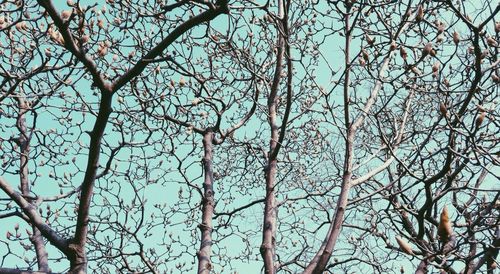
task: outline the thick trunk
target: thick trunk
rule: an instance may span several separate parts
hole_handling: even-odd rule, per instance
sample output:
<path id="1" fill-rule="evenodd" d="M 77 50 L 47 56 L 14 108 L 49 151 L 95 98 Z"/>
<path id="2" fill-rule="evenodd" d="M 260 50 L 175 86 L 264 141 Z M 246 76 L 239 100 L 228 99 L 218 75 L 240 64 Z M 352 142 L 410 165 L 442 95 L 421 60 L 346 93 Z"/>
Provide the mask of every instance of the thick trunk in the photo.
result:
<path id="1" fill-rule="evenodd" d="M 70 270 L 67 272 L 70 274 L 86 274 L 87 272 L 87 259 L 84 247 L 75 244 L 71 244 L 67 247 L 69 251 L 67 255 L 70 262 Z"/>
<path id="2" fill-rule="evenodd" d="M 214 211 L 215 202 L 214 198 L 213 179 L 213 169 L 212 165 L 213 153 L 213 140 L 214 134 L 211 130 L 207 130 L 203 137 L 204 156 L 203 160 L 204 178 L 204 185 L 203 183 L 204 194 L 202 202 L 202 221 L 199 227 L 201 234 L 201 243 L 199 251 L 197 252 L 198 264 L 198 273 L 210 273 L 212 268 L 211 260 L 212 234 L 213 227 L 212 224 L 212 218 Z"/>
<path id="3" fill-rule="evenodd" d="M 103 90 L 99 111 L 91 135 L 87 165 L 83 182 L 81 186 L 80 201 L 78 209 L 78 213 L 75 236 L 72 242 L 69 246 L 68 258 L 71 265 L 70 273 L 75 274 L 81 274 L 86 273 L 87 264 L 87 260 L 85 252 L 85 247 L 87 240 L 89 220 L 89 213 L 97 171 L 99 164 L 99 160 L 101 147 L 101 143 L 108 120 L 112 110 L 111 105 L 112 95 L 110 90 Z"/>
<path id="4" fill-rule="evenodd" d="M 87 272 L 87 264 L 86 262 L 84 263 L 71 265 L 70 270 L 69 269 L 68 274 L 86 274 Z"/>

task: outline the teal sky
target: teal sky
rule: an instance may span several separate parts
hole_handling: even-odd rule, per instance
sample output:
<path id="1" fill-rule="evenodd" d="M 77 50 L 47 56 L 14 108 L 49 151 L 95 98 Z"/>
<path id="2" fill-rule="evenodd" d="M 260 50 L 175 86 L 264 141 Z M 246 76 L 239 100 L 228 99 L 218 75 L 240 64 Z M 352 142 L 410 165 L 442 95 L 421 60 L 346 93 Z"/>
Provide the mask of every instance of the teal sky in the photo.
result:
<path id="1" fill-rule="evenodd" d="M 133 142 L 134 146 L 120 149 L 112 164 L 114 170 L 97 181 L 91 218 L 104 222 L 100 227 L 113 226 L 113 220 L 132 227 L 139 222 L 140 214 L 135 210 L 141 207 L 140 202 L 132 206 L 132 201 L 143 201 L 144 213 L 155 225 L 140 227 L 138 236 L 147 248 L 154 248 L 157 254 L 170 253 L 169 261 L 162 264 L 159 270 L 178 273 L 175 264 L 184 263 L 196 268 L 195 253 L 198 247 L 200 211 L 195 206 L 199 204 L 200 196 L 188 183 L 201 186 L 203 178 L 201 167 L 202 135 L 186 133 L 186 129 L 167 122 L 141 117 L 140 107 L 127 88 L 118 92 L 113 101 L 114 113 L 107 128 L 101 162 L 104 166 L 111 150 L 124 141 Z M 343 28 L 336 20 L 328 19 L 319 12 L 318 21 L 311 25 L 314 34 L 302 49 L 296 44 L 292 51 L 293 56 L 300 56 L 304 49 L 321 53 L 317 61 L 309 57 L 294 61 L 296 87 L 290 136 L 297 134 L 307 147 L 315 136 L 306 136 L 302 127 L 316 127 L 308 122 L 308 118 L 317 119 L 319 130 L 331 151 L 311 151 L 297 145 L 298 141 L 291 141 L 287 144 L 278 173 L 278 184 L 284 186 L 277 199 L 282 202 L 286 197 L 303 196 L 299 184 L 306 187 L 310 180 L 323 189 L 333 186 L 328 195 L 308 205 L 300 204 L 280 207 L 279 216 L 285 220 L 279 227 L 277 249 L 280 256 L 289 260 L 295 255 L 289 245 L 306 243 L 315 247 L 309 252 L 315 252 L 328 228 L 326 225 L 314 233 L 309 232 L 325 217 L 325 210 L 332 216 L 340 181 L 333 179 L 339 168 L 331 164 L 335 155 L 343 155 L 343 144 L 339 128 L 332 127 L 331 121 L 344 121 L 341 112 L 335 117 L 313 112 L 298 113 L 309 94 L 317 101 L 312 108 L 318 111 L 323 103 L 336 108 L 342 103 L 342 87 L 335 84 L 342 76 L 344 37 L 338 32 L 333 33 L 322 26 L 329 26 L 338 31 Z M 86 111 L 90 108 L 95 111 L 98 98 L 90 89 L 91 85 L 79 72 L 70 78 L 77 83 L 72 86 L 64 86 L 58 91 L 66 94 L 67 101 L 53 97 L 46 99 L 50 107 L 43 108 L 36 116 L 27 115 L 27 125 L 35 123 L 40 136 L 46 135 L 47 140 L 35 139 L 31 142 L 33 147 L 45 141 L 46 148 L 32 150 L 30 168 L 34 194 L 48 197 L 76 188 L 83 180 L 89 135 L 81 131 L 91 131 L 96 116 Z M 214 148 L 215 172 L 234 176 L 215 181 L 217 205 L 216 213 L 228 211 L 264 197 L 263 158 L 253 155 L 245 162 L 245 147 L 239 144 L 232 148 L 228 142 Z M 241 254 L 241 258 L 233 260 L 222 268 L 219 257 L 214 256 L 213 260 L 215 272 L 261 273 L 262 265 L 259 249 L 261 236 L 258 230 L 262 222 L 263 203 L 247 208 L 242 215 L 234 217 L 235 227 L 219 228 L 214 234 L 214 253 L 229 257 Z M 25 230 L 27 226 L 21 219 L 1 219 L 0 235 L 0 265 L 24 268 L 33 265 L 33 252 L 23 250 L 19 242 L 8 242 L 12 252 L 7 249 L 5 234 L 13 231 L 16 223 L 20 223 L 21 241 L 27 243 Z M 157 77 L 158 85 L 148 87 L 157 95 L 164 89 L 172 101 L 188 105 L 194 98 L 195 84 L 179 87 L 180 75 L 161 65 L 168 78 Z M 269 132 L 263 113 L 259 112 L 234 136 L 237 141 L 246 140 L 267 151 Z M 52 211 L 60 210 L 59 220 L 49 219 L 65 235 L 71 235 L 76 216 L 72 211 L 78 195 L 73 195 L 63 201 L 44 203 L 41 207 L 46 213 L 46 205 L 50 204 Z M 336 248 L 341 257 L 360 250 L 352 250 L 352 239 L 363 236 L 357 229 L 346 227 Z M 115 231 L 105 230 L 93 235 L 88 245 L 111 243 L 113 249 L 120 248 Z M 55 248 L 47 244 L 52 271 L 63 272 L 69 264 Z M 265 47 L 265 39 L 274 37 L 274 31 L 265 32 L 260 25 L 251 24 L 235 32 L 243 36 L 251 30 Z M 372 80 L 353 83 L 352 91 L 356 100 L 364 101 L 373 85 Z M 401 266 L 410 271 L 420 262 L 400 254 L 388 267 L 397 272 Z M 13 126 L 13 120 L 1 117 L 0 136 L 3 140 L 18 132 Z M 448 37 L 439 47 L 443 59 L 450 58 L 449 64 L 456 66 L 459 60 L 449 57 L 455 49 Z M 364 223 L 369 216 L 368 205 L 364 205 L 358 212 L 349 212 L 353 225 Z M 19 180 L 15 172 L 20 163 L 14 162 L 0 174 L 16 187 Z M 229 117 L 240 117 L 246 112 L 234 105 L 223 118 L 222 129 L 229 128 L 233 123 Z M 211 22 L 211 31 L 228 32 L 228 17 L 224 15 Z M 351 59 L 355 59 L 364 43 L 361 32 L 355 32 Z M 391 63 L 395 67 L 387 75 L 393 77 L 401 72 L 402 59 L 397 55 Z M 288 160 L 298 163 L 296 167 L 315 166 L 306 170 L 304 177 L 298 177 L 298 171 L 284 164 Z M 191 59 L 202 58 L 205 63 L 209 57 L 201 46 L 193 49 Z M 382 250 L 380 239 L 365 243 L 364 250 Z M 113 130 L 120 125 L 121 120 L 132 129 L 123 135 Z M 498 182 L 490 176 L 483 188 L 498 189 Z M 203 103 L 190 109 L 195 115 L 210 109 Z M 360 168 L 360 174 L 381 162 L 377 158 Z M 219 91 L 223 100 L 234 101 L 229 95 L 236 88 Z M 131 207 L 130 211 L 113 212 L 118 202 Z M 123 243 L 123 250 L 132 252 L 137 249 L 137 243 Z M 259 64 L 265 63 L 266 55 L 262 52 L 252 54 Z M 391 103 L 397 114 L 405 93 Z M 192 33 L 194 37 L 205 34 L 206 27 L 197 27 Z M 289 228 L 292 219 L 301 227 L 304 235 L 294 234 L 301 229 Z M 420 45 L 420 39 L 408 35 L 405 42 Z M 243 164 L 248 162 L 248 174 L 236 175 Z M 183 51 L 183 43 L 175 43 L 168 51 Z M 267 91 L 264 87 L 259 102 L 262 109 L 265 104 Z M 66 114 L 65 107 L 78 107 L 86 110 Z M 81 1 L 88 5 L 97 4 L 100 9 L 105 1 Z M 197 115 L 192 121 L 201 126 L 208 124 Z M 367 269 L 362 264 L 354 266 L 352 270 L 361 273 Z M 103 253 L 88 253 L 89 259 L 105 257 Z M 145 124 L 152 130 L 150 136 L 139 129 Z M 5 194 L 0 193 L 0 208 L 5 209 Z M 159 27 L 151 23 L 143 27 L 159 32 Z M 50 88 L 47 83 L 39 82 L 37 87 L 41 90 Z M 321 95 L 321 88 L 333 94 L 327 99 Z M 252 100 L 245 100 L 241 108 L 248 110 Z M 169 80 L 175 81 L 176 89 L 168 91 Z M 57 1 L 57 9 L 67 9 L 66 3 Z M 123 113 L 125 105 L 135 111 L 130 115 Z M 319 4 L 315 8 L 326 13 L 327 5 Z M 374 206 L 382 208 L 386 206 L 385 201 L 377 201 Z M 464 25 L 452 26 L 465 35 Z M 355 66 L 352 74 L 360 74 L 363 68 Z M 380 145 L 380 140 L 371 140 L 370 147 Z M 48 157 L 50 147 L 57 147 L 52 157 Z M 273 65 L 262 74 L 272 75 Z M 495 102 L 485 102 L 485 106 L 495 108 Z M 215 89 L 224 85 L 215 82 L 211 87 Z M 25 86 L 27 96 L 35 91 Z M 303 38 L 306 34 L 296 33 L 294 38 Z M 396 87 L 386 85 L 387 94 Z M 263 11 L 255 11 L 257 17 L 263 17 Z M 293 213 L 307 217 L 300 221 Z M 216 218 L 214 224 L 218 226 L 223 218 Z M 112 54 L 108 54 L 105 59 L 112 63 Z M 2 151 L 8 158 L 16 154 Z M 398 253 L 392 251 L 389 256 L 394 259 Z M 131 257 L 131 264 L 138 263 L 137 258 Z M 103 267 L 90 263 L 90 269 Z M 376 73 L 375 62 L 369 72 Z M 429 111 L 437 111 L 435 106 L 429 106 Z M 428 66 L 420 68 L 427 72 L 431 71 Z M 474 116 L 468 116 L 466 120 L 473 121 Z M 174 112 L 167 105 L 167 113 Z M 457 213 L 450 209 L 453 218 Z M 106 265 L 112 273 L 113 266 Z M 441 144 L 432 144 L 433 149 Z M 179 158 L 182 162 L 179 173 Z M 124 44 L 133 41 L 125 39 Z M 385 175 L 379 175 L 383 182 Z M 239 152 L 232 155 L 230 150 Z M 418 191 L 418 186 L 410 190 Z M 180 244 L 174 239 L 182 239 Z"/>

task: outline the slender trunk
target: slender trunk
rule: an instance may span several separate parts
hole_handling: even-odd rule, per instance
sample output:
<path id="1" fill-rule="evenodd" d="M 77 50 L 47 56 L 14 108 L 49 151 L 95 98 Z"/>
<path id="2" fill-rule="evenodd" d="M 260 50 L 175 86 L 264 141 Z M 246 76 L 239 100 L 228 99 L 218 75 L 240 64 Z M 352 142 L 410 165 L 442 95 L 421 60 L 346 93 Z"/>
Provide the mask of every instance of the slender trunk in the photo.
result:
<path id="1" fill-rule="evenodd" d="M 276 241 L 275 237 L 276 231 L 276 220 L 277 216 L 276 207 L 276 201 L 274 187 L 276 174 L 276 170 L 277 160 L 275 159 L 269 162 L 266 168 L 266 172 L 265 176 L 266 180 L 266 190 L 265 203 L 264 216 L 263 233 L 262 244 L 260 249 L 261 255 L 264 261 L 265 273 L 272 274 L 276 272 L 275 266 L 274 264 L 275 248 Z"/>
<path id="2" fill-rule="evenodd" d="M 212 218 L 214 211 L 215 202 L 214 198 L 213 179 L 213 168 L 212 164 L 213 154 L 213 142 L 214 134 L 212 130 L 208 129 L 204 134 L 203 142 L 204 152 L 203 164 L 204 174 L 204 185 L 203 183 L 204 194 L 202 202 L 202 223 L 198 226 L 201 232 L 201 242 L 199 251 L 197 252 L 198 264 L 198 273 L 210 273 L 212 268 L 211 260 L 212 234 L 213 227 L 212 224 Z"/>
<path id="3" fill-rule="evenodd" d="M 341 231 L 348 199 L 349 191 L 351 187 L 353 150 L 352 145 L 354 134 L 350 133 L 347 140 L 347 147 L 345 164 L 342 184 L 335 215 L 333 222 L 330 225 L 326 240 L 304 271 L 305 274 L 313 273 L 315 274 L 323 272 L 332 254 L 333 250 Z"/>
<path id="4" fill-rule="evenodd" d="M 278 98 L 277 94 L 280 82 L 283 62 L 284 48 L 285 41 L 280 29 L 282 28 L 282 20 L 284 20 L 284 7 L 283 0 L 278 0 L 278 15 L 279 19 L 277 23 L 278 31 L 278 39 L 275 71 L 270 93 L 268 99 L 268 111 L 269 113 L 268 120 L 271 130 L 270 147 L 268 155 L 268 161 L 265 170 L 265 178 L 266 188 L 264 214 L 262 233 L 262 243 L 260 248 L 260 252 L 264 262 L 265 274 L 272 274 L 276 273 L 275 258 L 276 230 L 277 224 L 277 213 L 275 192 L 274 188 L 275 186 L 277 163 L 277 155 L 276 151 L 279 138 L 279 128 L 277 124 L 277 108 Z"/>
<path id="5" fill-rule="evenodd" d="M 351 124 L 349 112 L 350 97 L 349 93 L 350 77 L 350 55 L 351 31 L 349 22 L 350 4 L 348 4 L 344 20 L 346 36 L 345 45 L 345 61 L 346 68 L 343 93 L 344 99 L 344 116 L 347 133 L 346 138 L 344 168 L 341 189 L 337 203 L 333 222 L 331 222 L 326 238 L 322 245 L 318 251 L 304 271 L 304 273 L 310 274 L 311 273 L 318 274 L 323 273 L 331 256 L 341 230 L 344 219 L 345 212 L 348 201 L 348 196 L 351 186 L 353 155 L 353 146 L 356 129 Z"/>
<path id="6" fill-rule="evenodd" d="M 25 115 L 29 108 L 24 98 L 20 96 L 18 98 L 19 109 L 20 113 L 17 122 L 17 126 L 20 133 L 19 139 L 20 155 L 20 172 L 19 170 L 21 191 L 26 198 L 30 193 L 30 187 L 28 175 L 29 173 L 28 167 L 30 148 L 30 139 L 26 124 L 26 120 Z M 37 259 L 37 263 L 39 271 L 44 272 L 49 272 L 48 261 L 48 256 L 42 236 L 39 230 L 33 225 L 32 226 L 33 235 L 29 238 L 34 246 Z"/>

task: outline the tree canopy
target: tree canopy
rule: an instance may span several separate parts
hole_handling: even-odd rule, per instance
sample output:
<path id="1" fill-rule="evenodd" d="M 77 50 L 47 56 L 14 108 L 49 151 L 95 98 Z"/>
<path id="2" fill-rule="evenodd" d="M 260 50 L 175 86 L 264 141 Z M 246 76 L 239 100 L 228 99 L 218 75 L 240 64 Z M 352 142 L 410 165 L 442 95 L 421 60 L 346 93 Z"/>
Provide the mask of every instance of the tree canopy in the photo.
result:
<path id="1" fill-rule="evenodd" d="M 392 0 L 278 0 L 274 1 L 206 0 L 67 0 L 0 0 L 0 234 L 0 273 L 416 273 L 496 273 L 500 243 L 500 207 L 498 131 L 498 101 L 500 77 L 500 2 L 484 0 Z"/>

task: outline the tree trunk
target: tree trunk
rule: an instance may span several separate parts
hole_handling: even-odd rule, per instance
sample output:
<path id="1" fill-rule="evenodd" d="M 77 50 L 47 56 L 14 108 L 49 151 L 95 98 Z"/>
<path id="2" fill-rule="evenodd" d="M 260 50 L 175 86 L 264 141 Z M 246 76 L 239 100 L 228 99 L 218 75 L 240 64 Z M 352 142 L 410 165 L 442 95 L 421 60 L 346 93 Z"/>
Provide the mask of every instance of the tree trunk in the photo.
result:
<path id="1" fill-rule="evenodd" d="M 19 139 L 20 155 L 20 172 L 19 170 L 21 191 L 26 198 L 30 195 L 30 185 L 28 176 L 29 172 L 28 168 L 30 148 L 30 135 L 27 128 L 25 115 L 29 108 L 24 98 L 23 99 L 19 93 L 18 101 L 19 107 L 19 115 L 17 121 L 17 126 L 20 133 Z M 37 259 L 38 270 L 42 272 L 49 272 L 48 261 L 48 256 L 42 236 L 39 230 L 33 225 L 32 226 L 33 235 L 29 238 L 34 246 Z M 28 201 L 33 205 L 33 201 Z"/>
<path id="2" fill-rule="evenodd" d="M 264 262 L 265 274 L 272 274 L 276 273 L 275 258 L 275 253 L 277 218 L 276 198 L 274 189 L 275 185 L 277 164 L 277 154 L 279 135 L 279 128 L 277 124 L 277 108 L 278 98 L 277 94 L 279 87 L 281 76 L 283 61 L 285 40 L 280 30 L 278 31 L 276 65 L 270 93 L 268 99 L 268 110 L 269 114 L 268 119 L 271 131 L 270 145 L 267 162 L 265 169 L 265 180 L 266 188 L 265 201 L 264 216 L 262 232 L 262 243 L 260 248 L 260 252 Z M 276 22 L 278 30 L 282 28 L 282 22 L 284 15 L 284 7 L 283 0 L 278 0 L 278 17 L 281 19 Z M 287 126 L 283 123 L 282 127 Z"/>
<path id="3" fill-rule="evenodd" d="M 201 242 L 199 251 L 197 252 L 198 264 L 198 273 L 210 273 L 212 269 L 211 259 L 212 233 L 213 228 L 212 223 L 212 218 L 214 211 L 215 202 L 214 198 L 213 181 L 213 169 L 212 165 L 213 153 L 213 141 L 214 133 L 209 129 L 204 134 L 203 142 L 204 152 L 203 164 L 204 174 L 204 185 L 203 183 L 204 194 L 202 202 L 202 223 L 198 226 L 201 232 Z"/>
<path id="4" fill-rule="evenodd" d="M 426 274 L 427 272 L 428 261 L 426 260 L 422 260 L 418 266 L 415 272 L 415 274 Z"/>
<path id="5" fill-rule="evenodd" d="M 70 270 L 67 272 L 70 274 L 86 274 L 87 272 L 87 259 L 84 247 L 80 246 L 76 244 L 70 244 L 68 247 L 69 251 L 68 258 L 70 262 Z"/>

